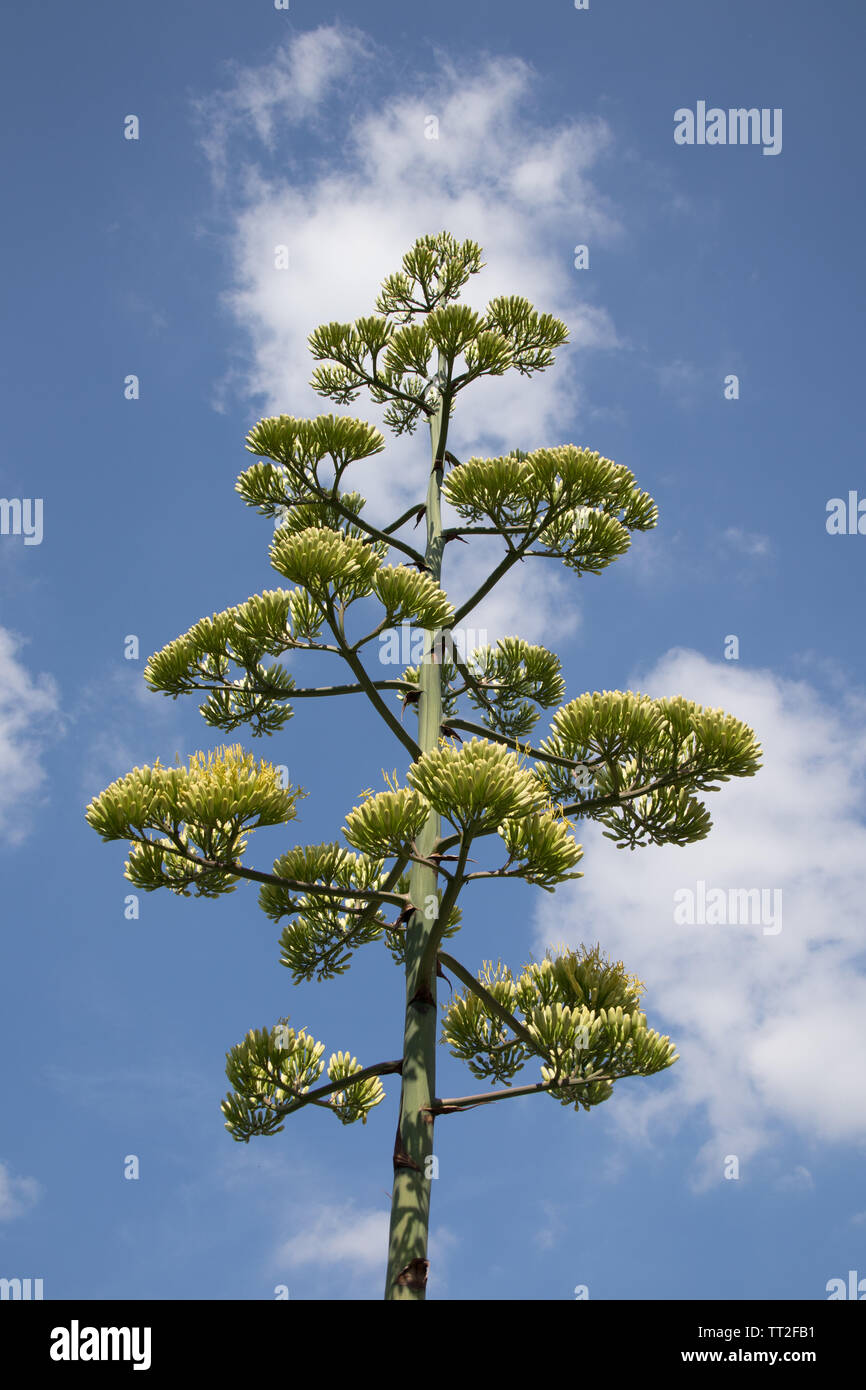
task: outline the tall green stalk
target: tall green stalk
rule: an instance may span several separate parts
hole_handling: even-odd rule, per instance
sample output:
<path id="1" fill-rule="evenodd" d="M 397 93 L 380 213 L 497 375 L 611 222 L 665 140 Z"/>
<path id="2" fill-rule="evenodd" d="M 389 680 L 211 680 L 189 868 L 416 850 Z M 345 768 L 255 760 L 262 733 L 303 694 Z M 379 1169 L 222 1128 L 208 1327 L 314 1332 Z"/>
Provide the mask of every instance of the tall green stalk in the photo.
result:
<path id="1" fill-rule="evenodd" d="M 437 1012 L 435 970 L 422 975 L 421 967 L 431 934 L 437 929 L 437 915 L 428 910 L 437 895 L 437 877 L 433 867 L 415 862 L 410 876 L 410 897 L 416 909 L 408 922 L 406 958 L 406 999 L 402 1083 L 398 1124 L 393 1159 L 394 1170 L 385 1299 L 422 1302 L 426 1295 L 428 1237 L 433 1146 Z M 433 582 L 440 584 L 444 541 L 441 514 L 441 489 L 450 405 L 450 381 L 444 376 L 445 364 L 441 352 L 438 357 L 439 406 L 431 421 L 431 467 L 426 500 L 427 541 L 424 559 Z M 422 753 L 438 746 L 442 714 L 442 666 L 437 653 L 435 632 L 426 630 L 420 678 L 419 719 L 419 746 Z M 416 841 L 420 857 L 428 857 L 435 848 L 440 835 L 440 816 L 432 811 Z"/>
<path id="2" fill-rule="evenodd" d="M 678 1057 L 668 1037 L 649 1029 L 639 1005 L 644 985 L 596 947 L 550 953 L 517 973 L 488 959 L 475 971 L 440 945 L 460 929 L 459 895 L 470 881 L 523 879 L 549 892 L 572 878 L 583 853 L 569 822 L 597 821 L 621 847 L 691 843 L 707 835 L 711 817 L 697 794 L 761 767 L 754 735 L 741 721 L 679 697 L 655 700 L 629 691 L 586 692 L 563 704 L 566 686 L 557 654 L 512 635 L 462 658 L 442 645 L 442 629 L 453 631 L 515 565 L 536 556 L 560 561 L 575 574 L 598 573 L 628 550 L 632 532 L 654 528 L 658 510 L 628 468 L 572 443 L 461 462 L 445 451 L 452 403 L 473 381 L 515 370 L 527 377 L 550 366 L 568 328 L 518 296 L 497 296 L 481 315 L 458 301 L 460 288 L 482 268 L 481 247 L 444 233 L 419 239 L 381 289 L 374 316 L 323 325 L 310 336 L 316 392 L 344 405 L 366 387 L 396 434 L 430 423 L 432 456 L 426 497 L 382 530 L 363 516 L 364 498 L 343 486 L 346 469 L 384 449 L 382 433 L 362 420 L 329 414 L 305 421 L 284 415 L 260 420 L 246 440 L 257 461 L 240 475 L 237 488 L 246 504 L 279 521 L 270 548 L 271 565 L 295 587 L 267 591 L 199 623 L 151 657 L 145 674 L 150 687 L 171 697 L 201 691 L 206 723 L 229 732 L 249 723 L 254 738 L 283 730 L 296 700 L 364 694 L 413 762 L 405 785 L 365 791 L 341 832 L 351 851 L 334 842 L 288 847 L 267 872 L 241 862 L 251 830 L 294 821 L 303 788 L 285 785 L 281 768 L 232 745 L 191 755 L 188 766 L 136 768 L 91 801 L 86 820 L 105 839 L 129 842 L 126 878 L 140 890 L 219 897 L 245 879 L 258 884 L 261 910 L 281 928 L 280 957 L 296 983 L 344 974 L 358 948 L 382 941 L 406 972 L 403 1054 L 364 1065 L 347 1049 L 326 1056 L 324 1043 L 281 1022 L 249 1032 L 226 1056 L 225 1126 L 237 1143 L 281 1132 L 292 1113 L 312 1105 L 329 1111 L 343 1124 L 363 1123 L 386 1096 L 380 1077 L 401 1074 L 385 1298 L 425 1300 L 435 1117 L 539 1093 L 578 1112 L 607 1101 L 617 1080 L 662 1072 Z M 501 536 L 506 554 L 456 611 L 440 586 L 444 545 L 480 536 Z M 441 1019 L 443 1041 L 492 1090 L 436 1099 L 437 973 L 443 964 L 460 982 Z M 375 680 L 363 650 L 404 623 L 425 635 L 421 659 L 396 680 Z M 355 682 L 300 688 L 280 655 L 325 652 L 346 662 Z M 383 695 L 394 691 L 418 711 L 417 741 Z M 426 516 L 424 552 L 396 532 Z M 530 1060 L 541 1065 L 541 1080 L 517 1087 L 513 1080 Z M 553 711 L 549 736 L 529 741 L 542 710 Z M 442 533 L 443 496 L 459 522 Z M 378 607 L 372 630 L 357 626 L 371 604 Z"/>

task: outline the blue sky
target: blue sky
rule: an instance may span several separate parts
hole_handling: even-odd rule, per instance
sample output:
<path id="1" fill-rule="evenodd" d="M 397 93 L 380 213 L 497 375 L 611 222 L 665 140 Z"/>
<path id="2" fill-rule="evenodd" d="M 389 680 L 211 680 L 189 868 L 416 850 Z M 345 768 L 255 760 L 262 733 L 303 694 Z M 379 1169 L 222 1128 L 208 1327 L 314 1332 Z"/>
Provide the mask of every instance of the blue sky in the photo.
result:
<path id="1" fill-rule="evenodd" d="M 492 956 L 518 967 L 548 944 L 597 940 L 646 982 L 648 1020 L 676 1041 L 681 1061 L 660 1077 L 622 1082 L 607 1105 L 580 1116 L 538 1096 L 438 1121 L 429 1297 L 570 1300 L 579 1284 L 594 1298 L 825 1298 L 828 1280 L 866 1269 L 864 1138 L 866 673 L 861 632 L 866 536 L 827 534 L 827 502 L 866 490 L 860 422 L 862 315 L 862 6 L 772 1 L 697 7 L 688 0 L 442 4 L 188 4 L 21 7 L 5 17 L 2 68 L 6 321 L 0 497 L 43 500 L 42 543 L 0 534 L 0 843 L 5 1121 L 0 1139 L 0 1276 L 43 1278 L 46 1298 L 232 1298 L 380 1298 L 384 1276 L 396 1086 L 363 1128 L 304 1111 L 278 1137 L 236 1146 L 223 1129 L 224 1053 L 248 1031 L 283 1016 L 366 1063 L 399 1053 L 403 985 L 384 947 L 368 947 L 339 981 L 293 987 L 252 887 L 215 902 L 142 894 L 138 921 L 124 920 L 123 847 L 103 845 L 82 817 L 89 798 L 133 766 L 219 744 L 191 699 L 170 702 L 143 686 L 144 660 L 200 618 L 280 583 L 266 558 L 270 529 L 233 492 L 248 429 L 265 414 L 314 415 L 330 408 L 311 392 L 306 335 L 320 322 L 371 312 L 379 282 L 419 235 L 444 229 L 482 243 L 487 265 L 471 294 L 519 293 L 568 321 L 572 340 L 546 375 L 485 385 L 461 398 L 449 444 L 460 457 L 575 441 L 627 465 L 659 504 L 660 523 L 602 576 L 581 579 L 547 561 L 486 601 L 476 620 L 492 640 L 513 631 L 560 652 L 569 691 L 630 689 L 685 696 L 748 720 L 765 748 L 763 771 L 710 797 L 715 829 L 701 845 L 624 853 L 588 828 L 581 878 L 550 897 L 524 887 L 477 886 L 454 950 L 472 970 Z M 300 704 L 282 735 L 244 743 L 309 790 L 299 825 L 254 836 L 247 862 L 265 868 L 288 843 L 333 839 L 361 791 L 402 761 L 402 750 L 357 701 Z M 672 894 L 701 881 L 725 888 L 760 886 L 783 893 L 783 927 L 675 925 Z M 674 144 L 674 112 L 706 106 L 782 110 L 782 148 Z M 422 495 L 427 445 L 420 433 L 357 468 L 358 484 L 384 521 Z M 444 587 L 465 594 L 489 563 L 490 550 L 456 559 Z M 439 1094 L 465 1094 L 475 1080 L 441 1048 Z M 141 1178 L 123 1179 L 127 1154 L 139 1156 Z M 377 423 L 377 409 L 361 398 L 351 412 Z M 123 659 L 126 636 L 138 636 L 140 660 Z M 127 375 L 140 378 L 140 399 L 123 398 Z M 139 140 L 123 139 L 127 115 L 139 117 Z M 575 246 L 589 246 L 589 268 L 574 269 Z M 288 246 L 288 270 L 274 270 L 276 245 Z"/>

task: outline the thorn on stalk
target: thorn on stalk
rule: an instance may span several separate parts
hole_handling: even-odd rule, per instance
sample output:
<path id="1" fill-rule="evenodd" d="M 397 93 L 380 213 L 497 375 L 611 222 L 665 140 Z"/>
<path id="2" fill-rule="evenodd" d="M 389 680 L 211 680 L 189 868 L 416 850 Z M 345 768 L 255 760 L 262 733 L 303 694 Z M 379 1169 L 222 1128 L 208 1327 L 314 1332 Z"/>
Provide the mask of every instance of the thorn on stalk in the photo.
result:
<path id="1" fill-rule="evenodd" d="M 407 705 L 412 704 L 416 704 L 420 701 L 421 691 L 410 691 L 404 695 L 401 712 L 401 722 L 403 722 L 403 718 Z"/>
<path id="2" fill-rule="evenodd" d="M 423 1172 L 421 1166 L 414 1161 L 402 1148 L 395 1148 L 393 1159 L 393 1165 L 395 1172 L 401 1168 L 407 1168 L 421 1172 Z"/>
<path id="3" fill-rule="evenodd" d="M 440 962 L 437 957 L 437 964 L 436 973 L 437 977 L 442 979 L 448 984 L 452 997 L 453 995 L 453 986 L 451 980 L 445 973 Z"/>

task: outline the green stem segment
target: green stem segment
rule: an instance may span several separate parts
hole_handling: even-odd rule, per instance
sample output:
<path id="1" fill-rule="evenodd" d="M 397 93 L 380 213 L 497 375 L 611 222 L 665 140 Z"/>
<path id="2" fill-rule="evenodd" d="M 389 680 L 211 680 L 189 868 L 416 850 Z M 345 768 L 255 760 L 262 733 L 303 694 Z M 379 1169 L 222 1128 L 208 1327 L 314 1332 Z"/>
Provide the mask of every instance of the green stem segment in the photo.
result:
<path id="1" fill-rule="evenodd" d="M 436 870 L 430 865 L 415 862 L 410 875 L 410 896 L 416 910 L 408 921 L 406 939 L 406 1001 L 400 1110 L 393 1159 L 394 1169 L 385 1300 L 423 1301 L 426 1297 L 428 1228 L 433 1162 L 433 1117 L 431 1109 L 435 1099 L 435 1055 L 437 1040 L 436 970 L 424 968 L 429 938 L 437 928 L 438 902 Z M 450 409 L 450 381 L 441 352 L 438 360 L 440 395 L 438 408 L 430 420 L 432 460 L 426 507 L 427 537 L 425 563 L 432 581 L 440 583 L 444 543 L 441 512 L 443 462 Z M 442 665 L 434 659 L 434 631 L 426 631 L 420 677 L 418 745 L 422 754 L 438 747 L 442 714 Z M 429 857 L 440 836 L 440 817 L 432 811 L 416 841 L 419 856 Z"/>

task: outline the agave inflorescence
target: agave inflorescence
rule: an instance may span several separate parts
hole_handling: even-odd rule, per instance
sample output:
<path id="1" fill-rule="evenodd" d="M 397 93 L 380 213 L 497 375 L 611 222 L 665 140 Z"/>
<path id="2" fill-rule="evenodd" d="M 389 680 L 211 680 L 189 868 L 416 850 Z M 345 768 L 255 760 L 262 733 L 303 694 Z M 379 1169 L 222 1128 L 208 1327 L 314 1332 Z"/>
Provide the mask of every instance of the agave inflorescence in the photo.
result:
<path id="1" fill-rule="evenodd" d="M 281 927 L 280 958 L 297 982 L 341 975 L 362 946 L 383 941 L 406 976 L 405 1035 L 397 1058 L 363 1067 L 349 1051 L 333 1052 L 323 1081 L 325 1045 L 285 1022 L 250 1033 L 227 1054 L 226 1129 L 240 1142 L 280 1131 L 289 1115 L 310 1104 L 328 1109 L 346 1124 L 366 1119 L 386 1096 L 380 1076 L 401 1075 L 386 1298 L 424 1298 L 434 1118 L 531 1092 L 583 1111 L 609 1099 L 617 1079 L 657 1074 L 677 1060 L 671 1040 L 649 1028 L 639 1005 L 644 986 L 595 948 L 559 949 L 515 975 L 500 962 L 473 973 L 443 947 L 462 927 L 460 895 L 469 882 L 518 878 L 547 890 L 581 876 L 575 826 L 593 820 L 620 846 L 686 844 L 705 837 L 712 823 L 701 795 L 758 770 L 760 752 L 750 728 L 721 711 L 628 691 L 585 693 L 567 703 L 559 657 L 515 634 L 460 655 L 450 635 L 516 563 L 533 557 L 558 560 L 576 575 L 599 573 L 628 550 L 633 534 L 656 526 L 657 507 L 625 467 L 573 443 L 461 463 L 446 446 L 455 402 L 473 381 L 513 370 L 526 377 L 547 368 L 568 335 L 564 324 L 515 295 L 494 298 L 482 313 L 456 302 L 465 283 L 482 268 L 480 247 L 444 233 L 420 238 L 383 286 L 373 315 L 320 327 L 310 337 L 316 391 L 343 406 L 367 391 L 397 435 L 429 424 L 432 446 L 425 496 L 384 529 L 368 519 L 364 496 L 341 485 L 351 464 L 382 452 L 385 440 L 374 425 L 331 413 L 307 421 L 283 415 L 258 421 L 245 445 L 258 459 L 240 474 L 236 489 L 247 505 L 278 523 L 269 549 L 272 567 L 293 586 L 267 591 L 198 623 L 149 659 L 145 679 L 168 696 L 200 691 L 205 722 L 228 733 L 246 724 L 255 738 L 280 732 L 303 700 L 363 692 L 408 757 L 405 787 L 390 777 L 345 814 L 344 841 L 289 847 L 265 873 L 241 862 L 251 830 L 294 820 L 302 789 L 283 785 L 279 769 L 232 746 L 191 757 L 188 768 L 137 768 L 92 801 L 86 819 L 104 838 L 130 841 L 126 877 L 143 889 L 217 896 L 246 878 L 258 883 L 260 908 Z M 504 557 L 467 600 L 455 608 L 441 584 L 443 555 L 449 542 L 494 534 L 504 542 Z M 444 1011 L 442 1038 L 474 1074 L 501 1089 L 447 1100 L 435 1095 L 436 983 L 445 970 L 461 982 Z M 421 659 L 391 680 L 370 674 L 369 651 L 397 623 L 422 631 Z M 328 687 L 301 688 L 278 659 L 304 651 L 328 652 L 346 664 L 348 681 Z M 544 710 L 552 711 L 549 734 L 534 745 L 529 738 Z M 540 1079 L 515 1087 L 517 1072 L 533 1060 Z M 423 549 L 405 529 L 423 519 L 427 530 Z M 459 524 L 443 527 L 442 502 L 451 506 Z"/>

